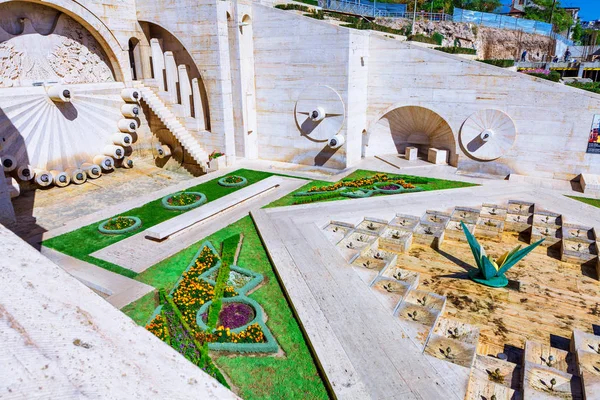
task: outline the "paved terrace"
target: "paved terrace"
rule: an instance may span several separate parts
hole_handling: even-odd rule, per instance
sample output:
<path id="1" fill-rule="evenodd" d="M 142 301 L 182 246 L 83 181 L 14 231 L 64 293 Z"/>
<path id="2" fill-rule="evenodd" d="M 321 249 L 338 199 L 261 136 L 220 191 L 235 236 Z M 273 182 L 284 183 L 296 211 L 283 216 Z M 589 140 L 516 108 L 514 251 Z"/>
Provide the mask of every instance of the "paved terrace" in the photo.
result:
<path id="1" fill-rule="evenodd" d="M 566 215 L 570 223 L 582 223 L 600 227 L 600 216 L 595 208 L 567 198 L 556 191 L 503 181 L 493 181 L 484 186 L 444 191 L 426 192 L 355 200 L 259 210 L 252 213 L 270 257 L 315 352 L 337 397 L 341 399 L 373 398 L 378 399 L 464 399 L 470 370 L 437 359 L 421 353 L 403 331 L 397 319 L 389 313 L 323 234 L 320 228 L 331 220 L 358 222 L 365 216 L 391 220 L 396 213 L 420 215 L 428 209 L 445 210 L 457 205 L 474 207 L 486 203 L 503 203 L 511 199 L 530 201 L 540 206 Z"/>

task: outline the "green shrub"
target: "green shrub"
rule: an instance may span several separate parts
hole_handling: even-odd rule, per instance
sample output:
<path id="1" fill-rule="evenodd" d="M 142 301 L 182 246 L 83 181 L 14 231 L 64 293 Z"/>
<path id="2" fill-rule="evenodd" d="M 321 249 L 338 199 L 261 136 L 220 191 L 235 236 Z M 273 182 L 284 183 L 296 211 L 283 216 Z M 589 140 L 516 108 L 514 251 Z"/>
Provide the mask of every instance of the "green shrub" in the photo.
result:
<path id="1" fill-rule="evenodd" d="M 441 51 L 452 54 L 465 54 L 476 55 L 477 53 L 475 49 L 459 47 L 437 47 L 434 49 Z"/>
<path id="2" fill-rule="evenodd" d="M 443 42 L 444 36 L 441 34 L 437 32 L 434 32 L 431 38 L 435 40 L 437 44 L 441 46 Z"/>
<path id="3" fill-rule="evenodd" d="M 318 10 L 314 9 L 309 12 L 311 13 L 304 14 L 305 16 L 319 20 L 324 20 L 324 13 L 322 10 Z"/>
<path id="4" fill-rule="evenodd" d="M 524 72 L 528 75 L 540 78 L 554 82 L 559 82 L 561 78 L 561 76 L 558 72 L 554 71 L 551 71 L 550 74 L 538 73 L 530 73 Z"/>
<path id="5" fill-rule="evenodd" d="M 490 59 L 486 60 L 476 60 L 490 65 L 492 65 L 503 68 L 513 67 L 515 63 L 515 61 L 511 59 Z"/>
<path id="6" fill-rule="evenodd" d="M 591 92 L 600 94 L 600 82 L 583 83 L 573 82 L 574 83 L 569 83 L 566 85 Z"/>
<path id="7" fill-rule="evenodd" d="M 310 12 L 311 10 L 309 7 L 301 5 L 295 4 L 279 4 L 274 7 L 276 8 L 284 10 L 294 10 L 306 12 Z"/>
<path id="8" fill-rule="evenodd" d="M 422 34 L 417 34 L 413 35 L 409 35 L 408 37 L 408 41 L 413 41 L 431 44 L 436 45 L 441 45 L 441 42 L 439 42 L 435 39 L 432 37 L 427 36 Z"/>
<path id="9" fill-rule="evenodd" d="M 318 1 L 314 0 L 295 0 L 297 1 L 314 6 L 319 6 Z"/>

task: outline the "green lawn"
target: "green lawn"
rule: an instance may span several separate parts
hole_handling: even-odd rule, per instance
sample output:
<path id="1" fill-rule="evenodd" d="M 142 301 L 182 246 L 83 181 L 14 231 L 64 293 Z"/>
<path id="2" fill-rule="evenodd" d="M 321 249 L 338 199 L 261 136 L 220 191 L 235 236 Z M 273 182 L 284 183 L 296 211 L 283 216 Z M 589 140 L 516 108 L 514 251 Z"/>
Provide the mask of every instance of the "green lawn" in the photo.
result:
<path id="1" fill-rule="evenodd" d="M 136 273 L 130 270 L 111 263 L 89 256 L 94 252 L 141 232 L 140 229 L 129 233 L 118 235 L 108 235 L 100 233 L 97 228 L 100 223 L 96 222 L 60 236 L 44 241 L 44 246 L 54 249 L 63 253 L 112 271 L 130 277 L 135 277 Z M 186 211 L 176 211 L 164 209 L 161 204 L 161 198 L 137 207 L 118 215 L 136 216 L 142 220 L 142 229 L 146 229 L 181 214 Z M 220 186 L 218 182 L 219 177 L 187 189 L 185 191 L 195 191 L 203 193 L 207 196 L 208 203 L 240 189 Z M 250 185 L 273 175 L 272 173 L 241 169 L 231 173 L 237 175 L 244 176 Z"/>
<path id="2" fill-rule="evenodd" d="M 445 180 L 439 179 L 406 175 L 398 175 L 389 173 L 390 176 L 396 176 L 410 182 L 415 182 L 415 185 L 424 191 L 428 191 L 477 186 L 476 184 L 466 182 Z M 331 182 L 315 180 L 308 183 L 297 190 L 279 199 L 268 205 L 268 207 L 276 207 L 293 205 L 297 201 L 306 199 L 308 196 L 299 197 L 294 195 L 295 193 L 308 191 L 311 187 L 320 187 L 332 185 L 336 182 Z M 371 176 L 382 172 L 366 170 L 357 170 L 342 180 L 352 180 Z M 329 198 L 315 201 L 315 202 L 345 200 L 349 197 L 339 196 Z M 373 196 L 381 196 L 384 194 L 376 194 Z"/>
<path id="3" fill-rule="evenodd" d="M 238 395 L 246 399 L 327 399 L 328 395 L 323 382 L 320 377 L 298 324 L 283 293 L 251 218 L 247 216 L 190 247 L 139 274 L 136 279 L 158 288 L 171 289 L 196 253 L 204 240 L 209 240 L 218 249 L 225 238 L 240 233 L 244 233 L 244 241 L 237 265 L 264 274 L 266 284 L 248 296 L 260 303 L 268 316 L 268 325 L 285 354 L 281 357 L 277 356 L 248 356 L 237 354 L 232 358 L 229 353 L 213 354 L 213 360 L 238 389 Z M 145 325 L 157 304 L 156 295 L 152 292 L 121 310 L 141 325 Z"/>
<path id="4" fill-rule="evenodd" d="M 579 201 L 595 207 L 600 208 L 600 199 L 594 199 L 582 197 L 574 196 L 565 196 L 572 199 L 577 200 Z"/>

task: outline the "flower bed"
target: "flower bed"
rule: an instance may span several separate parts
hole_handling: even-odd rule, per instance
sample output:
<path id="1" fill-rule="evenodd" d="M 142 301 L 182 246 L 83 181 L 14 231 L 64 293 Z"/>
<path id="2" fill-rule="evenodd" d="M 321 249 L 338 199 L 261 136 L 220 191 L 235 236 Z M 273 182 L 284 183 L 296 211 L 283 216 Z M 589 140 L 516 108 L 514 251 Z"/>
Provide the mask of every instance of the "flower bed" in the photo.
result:
<path id="1" fill-rule="evenodd" d="M 378 193 L 387 194 L 395 194 L 404 192 L 405 189 L 400 185 L 401 184 L 384 182 L 385 183 L 377 183 L 373 185 L 376 190 Z"/>
<path id="2" fill-rule="evenodd" d="M 246 178 L 241 176 L 234 175 L 230 175 L 222 178 L 218 180 L 218 184 L 225 187 L 240 187 L 245 186 L 248 182 Z"/>
<path id="3" fill-rule="evenodd" d="M 180 313 L 183 323 L 189 327 L 190 333 L 199 343 L 207 343 L 209 349 L 242 352 L 278 352 L 278 346 L 274 338 L 265 324 L 260 305 L 244 295 L 263 281 L 262 275 L 236 266 L 231 266 L 229 278 L 224 287 L 222 298 L 215 299 L 215 281 L 210 279 L 218 276 L 219 269 L 223 266 L 218 257 L 217 252 L 209 242 L 205 242 L 197 253 L 193 260 L 184 272 L 169 295 L 174 305 Z M 164 312 L 159 307 L 146 327 L 163 340 L 165 336 L 165 322 L 171 331 L 170 322 L 164 319 Z M 219 314 L 219 322 L 215 329 L 210 329 L 206 322 L 212 302 L 223 302 L 225 306 Z M 229 310 L 232 304 L 242 304 L 252 309 L 253 317 L 232 329 L 241 317 L 235 315 L 236 308 L 243 306 L 236 306 Z M 233 285 L 243 285 L 237 290 Z M 232 310 L 234 315 L 230 315 Z"/>
<path id="4" fill-rule="evenodd" d="M 139 228 L 142 224 L 142 222 L 139 218 L 130 216 L 119 216 L 105 221 L 98 226 L 98 230 L 102 233 L 107 234 L 122 234 L 130 232 L 135 230 Z"/>
<path id="5" fill-rule="evenodd" d="M 169 195 L 162 198 L 161 202 L 164 208 L 171 210 L 183 211 L 195 208 L 207 202 L 207 198 L 203 193 L 197 192 L 181 192 Z"/>
<path id="6" fill-rule="evenodd" d="M 256 312 L 250 305 L 240 302 L 232 302 L 224 304 L 219 314 L 218 322 L 217 324 L 227 329 L 236 329 L 250 324 L 250 322 L 254 320 L 256 316 Z M 203 323 L 206 323 L 208 316 L 207 312 L 201 314 Z"/>

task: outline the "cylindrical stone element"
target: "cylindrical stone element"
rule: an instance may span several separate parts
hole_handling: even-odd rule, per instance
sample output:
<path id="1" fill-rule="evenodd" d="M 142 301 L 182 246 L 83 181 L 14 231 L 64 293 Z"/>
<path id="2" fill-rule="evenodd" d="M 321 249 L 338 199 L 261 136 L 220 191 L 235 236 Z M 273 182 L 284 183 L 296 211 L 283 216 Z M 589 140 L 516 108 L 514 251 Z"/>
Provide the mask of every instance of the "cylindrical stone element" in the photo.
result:
<path id="1" fill-rule="evenodd" d="M 336 149 L 342 146 L 345 142 L 345 137 L 339 134 L 334 136 L 328 142 L 329 147 Z"/>
<path id="2" fill-rule="evenodd" d="M 2 155 L 4 156 L 0 156 L 0 158 L 2 162 L 2 166 L 5 172 L 10 172 L 14 171 L 17 167 L 17 163 L 15 157 L 14 157 L 10 155 Z"/>
<path id="3" fill-rule="evenodd" d="M 141 93 L 138 89 L 130 88 L 126 88 L 121 91 L 121 96 L 125 102 L 138 102 L 141 98 Z"/>
<path id="4" fill-rule="evenodd" d="M 118 127 L 121 132 L 128 133 L 134 133 L 138 127 L 137 121 L 133 119 L 127 118 L 125 118 L 118 121 Z"/>
<path id="5" fill-rule="evenodd" d="M 82 184 L 87 180 L 87 176 L 84 170 L 83 169 L 75 168 L 69 168 L 65 171 L 69 176 L 70 178 L 72 183 L 79 184 L 77 185 Z"/>
<path id="6" fill-rule="evenodd" d="M 121 167 L 129 169 L 134 167 L 134 161 L 129 157 L 124 157 L 121 163 Z"/>
<path id="7" fill-rule="evenodd" d="M 125 151 L 123 147 L 122 146 L 114 145 L 108 145 L 104 147 L 104 154 L 111 157 L 115 159 L 122 159 L 125 155 Z"/>
<path id="8" fill-rule="evenodd" d="M 98 155 L 93 158 L 93 163 L 98 165 L 103 169 L 101 170 L 109 171 L 113 169 L 114 167 L 114 160 L 110 156 L 104 155 Z"/>
<path id="9" fill-rule="evenodd" d="M 133 142 L 133 138 L 130 134 L 126 133 L 117 133 L 111 136 L 112 141 L 115 145 L 124 146 L 126 147 L 131 145 Z"/>
<path id="10" fill-rule="evenodd" d="M 68 174 L 66 172 L 57 170 L 51 170 L 50 173 L 52 176 L 54 184 L 59 187 L 63 187 L 67 186 L 70 182 L 70 178 Z"/>
<path id="11" fill-rule="evenodd" d="M 15 179 L 11 177 L 7 177 L 8 191 L 11 199 L 19 196 L 20 194 L 20 186 L 16 179 Z"/>
<path id="12" fill-rule="evenodd" d="M 53 178 L 51 174 L 47 171 L 42 169 L 36 169 L 34 170 L 35 178 L 34 176 L 35 181 L 38 185 L 42 187 L 46 187 L 52 184 Z"/>
<path id="13" fill-rule="evenodd" d="M 49 87 L 47 91 L 48 95 L 53 101 L 58 102 L 71 102 L 72 98 L 72 92 L 67 86 L 61 85 L 55 85 L 50 87 Z"/>
<path id="14" fill-rule="evenodd" d="M 159 158 L 163 158 L 167 157 L 171 155 L 171 149 L 169 146 L 165 145 L 160 145 L 162 146 L 157 146 L 157 153 Z"/>
<path id="15" fill-rule="evenodd" d="M 28 165 L 23 165 L 18 168 L 17 173 L 18 178 L 23 181 L 28 181 L 34 178 L 34 170 L 32 166 Z"/>
<path id="16" fill-rule="evenodd" d="M 121 110 L 122 114 L 126 117 L 133 118 L 137 117 L 139 115 L 140 111 L 139 105 L 135 104 L 125 104 L 121 106 Z"/>
<path id="17" fill-rule="evenodd" d="M 83 163 L 81 167 L 82 170 L 86 173 L 89 178 L 94 179 L 99 178 L 102 174 L 102 168 L 97 164 L 87 163 Z"/>

